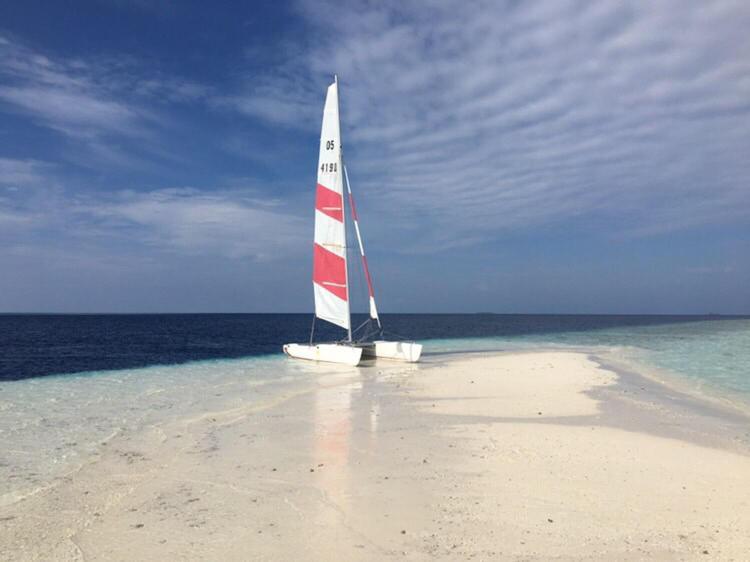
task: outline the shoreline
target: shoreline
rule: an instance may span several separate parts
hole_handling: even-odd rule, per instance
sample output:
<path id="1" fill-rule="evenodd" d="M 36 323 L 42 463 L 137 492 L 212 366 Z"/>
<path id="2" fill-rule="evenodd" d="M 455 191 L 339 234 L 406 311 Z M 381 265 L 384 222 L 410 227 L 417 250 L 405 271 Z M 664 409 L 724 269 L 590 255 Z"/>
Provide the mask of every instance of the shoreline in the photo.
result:
<path id="1" fill-rule="evenodd" d="M 610 352 L 601 353 L 597 352 L 590 353 L 598 358 L 612 369 L 623 373 L 627 376 L 634 376 L 643 378 L 675 392 L 691 397 L 698 403 L 706 403 L 729 412 L 740 414 L 750 415 L 750 396 L 745 392 L 724 387 L 711 381 L 699 380 L 681 372 L 668 369 L 651 364 L 646 361 Z"/>
<path id="2" fill-rule="evenodd" d="M 648 401 L 687 420 L 685 426 L 672 426 L 663 434 L 680 439 L 693 440 L 707 446 L 717 446 L 750 454 L 750 404 L 720 391 L 713 386 L 707 391 L 697 389 L 680 379 L 680 375 L 653 368 L 640 370 L 640 364 L 617 361 L 606 355 L 590 354 L 591 358 L 604 368 L 617 374 L 621 395 L 617 398 L 612 390 L 601 402 L 611 408 L 615 402 L 630 399 L 640 391 L 642 401 L 648 395 Z M 638 429 L 653 434 L 657 433 L 657 425 L 644 423 Z M 600 389 L 592 393 L 595 397 L 612 389 Z M 694 431 L 699 427 L 701 431 Z"/>
<path id="3" fill-rule="evenodd" d="M 750 417 L 690 396 L 637 372 L 628 372 L 592 352 L 538 351 L 428 355 L 424 364 L 373 363 L 360 369 L 336 369 L 314 364 L 304 366 L 313 378 L 308 388 L 278 396 L 273 400 L 169 419 L 137 431 L 118 434 L 78 469 L 22 501 L 0 507 L 0 525 L 14 559 L 243 559 L 251 552 L 260 559 L 277 560 L 309 553 L 314 559 L 453 559 L 473 556 L 530 559 L 557 557 L 700 559 L 706 549 L 714 559 L 730 559 L 749 547 L 750 494 L 741 476 L 750 473 Z M 663 519 L 673 510 L 677 521 Z"/>
<path id="4" fill-rule="evenodd" d="M 487 349 L 452 351 L 441 351 L 429 353 L 430 358 L 445 356 L 458 359 L 475 357 L 517 355 L 541 353 L 573 353 L 586 355 L 606 369 L 613 371 L 624 379 L 635 379 L 653 384 L 660 394 L 665 393 L 691 400 L 694 407 L 702 410 L 709 407 L 717 410 L 716 414 L 720 416 L 724 415 L 750 418 L 750 395 L 740 391 L 728 389 L 709 381 L 697 386 L 697 381 L 685 374 L 669 370 L 629 356 L 622 353 L 623 346 L 602 346 L 534 344 L 526 347 L 499 349 Z"/>

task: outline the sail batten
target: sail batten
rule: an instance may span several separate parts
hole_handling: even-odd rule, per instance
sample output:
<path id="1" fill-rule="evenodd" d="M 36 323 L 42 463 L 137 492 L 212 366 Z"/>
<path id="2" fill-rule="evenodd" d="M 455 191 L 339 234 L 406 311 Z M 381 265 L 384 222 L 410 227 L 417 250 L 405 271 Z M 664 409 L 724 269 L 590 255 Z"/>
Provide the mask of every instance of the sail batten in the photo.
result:
<path id="1" fill-rule="evenodd" d="M 346 244 L 343 180 L 338 94 L 338 85 L 336 81 L 328 87 L 321 131 L 315 203 L 315 224 L 313 262 L 313 280 L 315 303 L 315 314 L 319 318 L 337 325 L 347 330 L 351 329 Z"/>

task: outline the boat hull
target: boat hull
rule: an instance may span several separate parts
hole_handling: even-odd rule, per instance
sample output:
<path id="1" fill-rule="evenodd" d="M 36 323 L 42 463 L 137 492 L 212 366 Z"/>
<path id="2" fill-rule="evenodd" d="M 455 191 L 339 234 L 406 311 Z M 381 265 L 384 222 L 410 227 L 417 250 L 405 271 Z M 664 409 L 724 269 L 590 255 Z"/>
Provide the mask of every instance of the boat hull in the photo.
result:
<path id="1" fill-rule="evenodd" d="M 411 342 L 376 340 L 366 347 L 363 348 L 365 357 L 381 359 L 389 359 L 410 362 L 418 362 L 421 356 L 422 349 L 422 345 L 417 343 Z"/>
<path id="2" fill-rule="evenodd" d="M 283 346 L 283 350 L 288 356 L 299 359 L 342 364 L 353 366 L 359 365 L 363 352 L 362 348 L 339 344 L 320 344 L 312 345 L 291 343 Z"/>

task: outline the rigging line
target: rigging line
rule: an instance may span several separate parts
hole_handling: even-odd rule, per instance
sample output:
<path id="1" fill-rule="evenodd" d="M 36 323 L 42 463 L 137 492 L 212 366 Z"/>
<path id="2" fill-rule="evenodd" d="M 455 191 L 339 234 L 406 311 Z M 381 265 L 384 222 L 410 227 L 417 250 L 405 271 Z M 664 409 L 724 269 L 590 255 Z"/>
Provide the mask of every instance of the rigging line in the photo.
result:
<path id="1" fill-rule="evenodd" d="M 356 340 L 358 343 L 367 342 L 371 340 L 371 336 L 378 334 L 380 332 L 377 328 L 373 329 L 373 320 L 369 316 L 353 331 L 356 333 L 362 331 L 362 335 L 358 335 Z"/>
<path id="2" fill-rule="evenodd" d="M 367 302 L 367 291 L 364 280 L 362 271 L 360 268 L 356 268 L 357 272 L 356 275 L 357 291 L 357 295 L 360 304 Z"/>
<path id="3" fill-rule="evenodd" d="M 342 159 L 342 165 L 344 173 L 351 211 L 353 224 L 356 234 L 361 256 L 361 261 L 363 269 L 363 273 L 366 278 L 368 291 L 368 301 L 369 315 L 375 319 L 380 329 L 382 328 L 374 297 L 374 290 L 365 252 L 359 227 L 359 223 L 348 174 L 348 170 Z"/>
<path id="4" fill-rule="evenodd" d="M 416 341 L 415 340 L 414 338 L 410 338 L 406 336 L 399 334 L 389 330 L 387 331 L 382 329 L 381 333 L 385 336 L 385 335 L 389 335 L 397 339 L 412 342 Z"/>
<path id="5" fill-rule="evenodd" d="M 357 327 L 354 331 L 355 332 L 357 332 L 370 323 L 370 319 L 367 319 Z"/>
<path id="6" fill-rule="evenodd" d="M 352 297 L 356 294 L 358 302 L 368 302 L 368 294 L 362 269 L 358 267 L 354 267 L 355 272 L 350 278 L 350 287 L 349 287 Z M 354 212 L 350 212 L 351 218 L 345 223 L 348 230 L 347 236 L 356 236 L 356 232 L 352 232 L 355 228 L 354 221 Z M 352 245 L 346 250 L 350 250 L 353 253 L 358 250 Z M 357 261 L 357 256 L 348 255 L 348 257 Z M 353 306 L 355 303 L 354 299 L 352 298 L 351 302 Z M 350 201 L 350 209 L 353 208 Z"/>

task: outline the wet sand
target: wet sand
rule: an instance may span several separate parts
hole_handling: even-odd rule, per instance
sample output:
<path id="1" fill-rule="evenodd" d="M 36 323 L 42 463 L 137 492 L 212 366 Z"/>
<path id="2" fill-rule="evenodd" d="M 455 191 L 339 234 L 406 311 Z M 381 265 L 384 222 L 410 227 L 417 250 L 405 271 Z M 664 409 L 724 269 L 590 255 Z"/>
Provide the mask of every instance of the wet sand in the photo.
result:
<path id="1" fill-rule="evenodd" d="M 430 560 L 437 559 L 600 560 L 745 560 L 750 546 L 750 417 L 668 388 L 632 372 L 617 371 L 585 353 L 543 352 L 429 356 L 421 365 L 375 364 L 352 370 L 309 365 L 315 386 L 245 407 L 214 411 L 123 434 L 105 444 L 83 467 L 19 501 L 0 507 L 0 559 L 5 560 Z"/>

